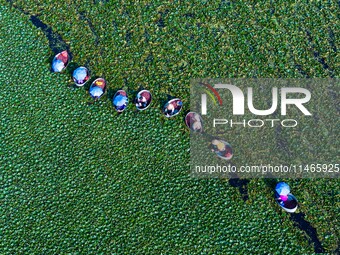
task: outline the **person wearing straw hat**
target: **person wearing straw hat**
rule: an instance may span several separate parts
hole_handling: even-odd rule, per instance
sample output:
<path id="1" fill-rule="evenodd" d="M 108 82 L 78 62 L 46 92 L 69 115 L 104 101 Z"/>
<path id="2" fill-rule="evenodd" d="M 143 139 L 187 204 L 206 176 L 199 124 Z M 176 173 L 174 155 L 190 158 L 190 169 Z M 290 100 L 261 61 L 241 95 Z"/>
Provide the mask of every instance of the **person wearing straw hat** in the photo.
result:
<path id="1" fill-rule="evenodd" d="M 290 213 L 294 213 L 297 210 L 298 206 L 298 202 L 296 198 L 289 192 L 291 191 L 289 186 L 287 183 L 283 182 L 280 182 L 276 185 L 275 190 L 275 197 L 278 204 L 286 211 Z"/>
<path id="2" fill-rule="evenodd" d="M 290 188 L 288 184 L 284 182 L 279 182 L 276 186 L 275 190 L 278 195 L 280 199 L 280 200 L 285 201 L 287 201 L 288 197 L 288 195 L 290 192 Z"/>

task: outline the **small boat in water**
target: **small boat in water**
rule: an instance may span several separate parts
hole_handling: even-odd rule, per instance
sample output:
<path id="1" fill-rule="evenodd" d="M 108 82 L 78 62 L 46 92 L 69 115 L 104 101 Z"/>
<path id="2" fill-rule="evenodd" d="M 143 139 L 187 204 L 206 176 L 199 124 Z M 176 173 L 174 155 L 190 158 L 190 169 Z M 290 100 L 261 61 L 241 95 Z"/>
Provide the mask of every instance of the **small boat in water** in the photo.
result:
<path id="1" fill-rule="evenodd" d="M 275 196 L 276 200 L 276 201 L 279 205 L 282 208 L 286 211 L 290 213 L 292 213 L 296 211 L 298 207 L 298 202 L 294 195 L 293 196 L 290 192 L 287 196 L 287 200 L 283 201 L 285 200 L 280 199 L 280 197 Z"/>
<path id="2" fill-rule="evenodd" d="M 298 202 L 296 198 L 290 192 L 290 188 L 288 184 L 284 182 L 280 182 L 276 185 L 275 190 L 275 199 L 276 201 L 279 205 L 282 208 L 286 211 L 290 213 L 292 213 L 296 211 L 298 207 Z"/>
<path id="3" fill-rule="evenodd" d="M 172 117 L 177 115 L 181 111 L 183 103 L 182 102 L 179 98 L 176 98 L 169 101 L 164 105 L 163 109 L 163 113 L 164 113 L 166 117 Z"/>
<path id="4" fill-rule="evenodd" d="M 69 54 L 68 54 L 67 50 L 66 50 L 57 54 L 54 58 L 52 62 L 52 68 L 53 72 L 62 72 L 67 66 L 69 62 L 70 58 Z"/>
<path id="5" fill-rule="evenodd" d="M 117 112 L 123 112 L 126 108 L 128 103 L 128 99 L 126 91 L 122 90 L 118 90 L 115 94 L 113 98 L 113 102 L 114 108 L 115 108 Z"/>
<path id="6" fill-rule="evenodd" d="M 141 110 L 139 111 L 146 110 L 150 105 L 152 100 L 152 96 L 150 92 L 151 91 L 145 90 L 141 90 L 137 95 L 135 101 L 135 103 L 137 110 Z"/>
<path id="7" fill-rule="evenodd" d="M 203 132 L 203 121 L 201 117 L 198 113 L 192 112 L 190 112 L 186 115 L 185 120 L 186 125 L 191 131 L 195 132 L 199 132 L 199 133 Z"/>
<path id="8" fill-rule="evenodd" d="M 233 153 L 231 145 L 225 141 L 217 139 L 213 139 L 211 143 L 211 149 L 218 157 L 226 160 L 230 160 L 233 156 Z"/>
<path id="9" fill-rule="evenodd" d="M 92 83 L 89 89 L 89 92 L 90 96 L 96 100 L 98 99 L 105 94 L 106 90 L 106 83 L 105 79 L 101 78 L 98 78 Z"/>
<path id="10" fill-rule="evenodd" d="M 74 81 L 76 86 L 82 86 L 90 79 L 90 75 L 88 69 L 85 67 L 78 67 L 78 68 L 74 70 L 72 77 Z"/>

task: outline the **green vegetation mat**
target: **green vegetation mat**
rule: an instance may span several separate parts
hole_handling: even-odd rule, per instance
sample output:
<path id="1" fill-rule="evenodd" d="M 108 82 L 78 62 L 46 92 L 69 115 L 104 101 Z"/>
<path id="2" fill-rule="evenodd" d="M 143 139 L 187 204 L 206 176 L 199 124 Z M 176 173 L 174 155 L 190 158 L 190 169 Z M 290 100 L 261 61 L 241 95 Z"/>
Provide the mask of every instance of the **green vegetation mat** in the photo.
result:
<path id="1" fill-rule="evenodd" d="M 339 238 L 340 192 L 339 180 L 325 179 L 286 180 L 301 204 L 296 215 L 292 216 L 282 211 L 273 199 L 273 186 L 275 180 L 252 179 L 248 181 L 208 180 L 191 179 L 188 174 L 189 154 L 189 133 L 185 126 L 183 119 L 188 110 L 190 79 L 205 77 L 269 77 L 274 78 L 339 77 L 339 4 L 335 1 L 321 1 L 305 4 L 288 1 L 215 1 L 139 1 L 135 3 L 104 1 L 0 1 L 0 112 L 1 116 L 0 139 L 0 254 L 311 254 L 322 251 L 335 254 L 340 252 Z M 91 70 L 92 78 L 102 76 L 108 81 L 109 92 L 101 100 L 92 104 L 85 88 L 73 88 L 70 73 L 77 65 L 86 65 Z M 140 87 L 151 90 L 154 100 L 149 110 L 137 113 L 132 103 L 124 113 L 118 115 L 113 109 L 111 99 L 116 90 L 123 88 L 128 91 L 130 102 Z M 62 74 L 50 73 L 51 61 L 56 52 L 67 45 L 74 58 L 67 71 Z M 180 115 L 172 119 L 163 118 L 160 108 L 169 95 L 183 98 L 184 106 Z M 35 27 L 40 22 L 48 27 Z"/>

